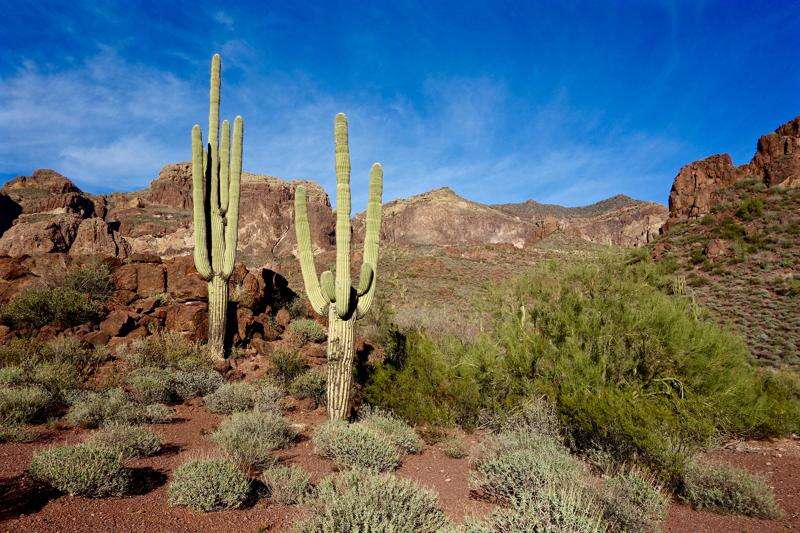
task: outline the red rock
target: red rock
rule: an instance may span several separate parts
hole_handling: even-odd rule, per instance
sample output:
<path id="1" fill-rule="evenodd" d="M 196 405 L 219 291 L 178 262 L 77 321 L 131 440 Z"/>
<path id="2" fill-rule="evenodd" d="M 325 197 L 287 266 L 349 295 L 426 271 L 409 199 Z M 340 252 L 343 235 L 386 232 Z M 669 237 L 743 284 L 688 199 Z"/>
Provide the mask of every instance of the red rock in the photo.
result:
<path id="1" fill-rule="evenodd" d="M 100 218 L 90 218 L 82 221 L 77 231 L 76 237 L 69 250 L 69 255 L 93 255 L 121 257 L 126 257 L 130 251 L 130 247 L 122 237 L 111 230 L 106 222 Z"/>
<path id="2" fill-rule="evenodd" d="M 694 218 L 702 216 L 710 212 L 711 208 L 716 203 L 715 194 L 721 189 L 726 188 L 742 177 L 742 173 L 734 167 L 729 154 L 722 154 L 709 157 L 703 160 L 691 163 L 683 167 L 676 176 L 669 197 L 670 218 Z"/>
<path id="3" fill-rule="evenodd" d="M 276 324 L 284 329 L 288 327 L 288 326 L 291 321 L 291 315 L 286 309 L 282 308 L 276 313 L 275 320 Z"/>
<path id="4" fill-rule="evenodd" d="M 732 248 L 730 241 L 723 239 L 710 239 L 707 244 L 704 251 L 705 255 L 711 260 L 716 260 L 729 255 Z"/>
<path id="5" fill-rule="evenodd" d="M 138 286 L 137 275 L 137 268 L 135 264 L 125 264 L 113 270 L 112 279 L 116 288 L 119 290 L 130 291 L 136 291 Z"/>
<path id="6" fill-rule="evenodd" d="M 18 279 L 25 276 L 30 275 L 30 272 L 18 259 L 9 257 L 0 257 L 0 279 L 10 281 Z"/>
<path id="7" fill-rule="evenodd" d="M 126 310 L 115 310 L 110 313 L 105 320 L 102 321 L 100 325 L 100 331 L 107 334 L 110 337 L 127 335 L 136 325 L 136 321 L 132 313 Z"/>
<path id="8" fill-rule="evenodd" d="M 144 297 L 152 296 L 166 292 L 166 272 L 163 265 L 155 263 L 136 263 L 137 283 L 137 294 Z"/>
<path id="9" fill-rule="evenodd" d="M 161 298 L 153 296 L 136 301 L 133 307 L 136 312 L 142 314 L 147 314 L 152 312 L 158 305 Z"/>
<path id="10" fill-rule="evenodd" d="M 327 361 L 327 356 L 326 345 L 322 344 L 308 343 L 301 348 L 299 353 L 306 363 L 311 366 L 315 366 L 325 364 Z"/>
<path id="11" fill-rule="evenodd" d="M 186 255 L 164 261 L 164 266 L 166 270 L 167 287 L 167 291 L 171 297 L 179 301 L 199 300 L 203 300 L 207 299 L 208 284 L 197 272 L 194 265 L 194 260 L 192 256 Z"/>
<path id="12" fill-rule="evenodd" d="M 1 190 L 20 205 L 24 214 L 39 213 L 54 211 L 76 215 L 80 218 L 86 218 L 94 215 L 94 202 L 67 178 L 55 171 L 48 169 L 36 169 L 31 176 L 18 176 L 6 183 Z"/>
<path id="13" fill-rule="evenodd" d="M 111 338 L 108 333 L 101 331 L 96 331 L 88 334 L 84 336 L 83 340 L 94 346 L 100 346 L 107 345 Z"/>
<path id="14" fill-rule="evenodd" d="M 55 252 L 64 252 L 68 251 L 76 236 L 81 220 L 79 216 L 71 214 L 49 215 L 34 215 L 22 215 L 12 227 L 7 230 L 0 239 L 0 255 L 6 255 L 14 257 Z"/>
<path id="15" fill-rule="evenodd" d="M 207 305 L 202 302 L 187 302 L 185 303 L 176 303 L 167 307 L 165 322 L 166 329 L 170 331 L 183 333 L 193 340 L 200 340 L 206 338 L 207 322 Z"/>

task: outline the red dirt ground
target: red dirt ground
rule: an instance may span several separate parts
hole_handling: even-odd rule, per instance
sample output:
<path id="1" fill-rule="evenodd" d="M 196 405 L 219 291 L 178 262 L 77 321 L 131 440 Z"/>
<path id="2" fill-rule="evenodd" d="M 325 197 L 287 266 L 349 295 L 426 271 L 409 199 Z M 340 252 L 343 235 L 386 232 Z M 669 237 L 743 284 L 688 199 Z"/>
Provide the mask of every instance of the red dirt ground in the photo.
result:
<path id="1" fill-rule="evenodd" d="M 158 456 L 135 461 L 130 465 L 137 469 L 139 481 L 135 495 L 120 498 L 98 499 L 58 496 L 35 484 L 23 474 L 35 450 L 58 444 L 80 442 L 88 432 L 83 430 L 52 430 L 39 441 L 28 444 L 0 443 L 0 531 L 115 531 L 169 531 L 173 532 L 216 531 L 288 531 L 302 516 L 302 510 L 294 506 L 275 505 L 263 499 L 246 509 L 211 513 L 203 513 L 167 506 L 166 488 L 170 472 L 189 457 L 216 454 L 216 448 L 209 436 L 221 419 L 198 405 L 177 406 L 178 422 L 152 426 L 167 444 L 167 450 Z M 768 521 L 696 511 L 684 505 L 672 504 L 664 531 L 677 532 L 779 531 L 800 530 L 800 443 L 796 440 L 783 440 L 771 443 L 747 443 L 712 454 L 711 459 L 735 464 L 765 476 L 774 489 L 785 516 L 779 520 Z M 484 515 L 492 509 L 490 504 L 470 498 L 467 480 L 469 459 L 454 459 L 444 456 L 436 446 L 426 446 L 421 454 L 406 457 L 397 474 L 410 478 L 437 491 L 443 508 L 450 518 L 459 522 L 467 515 Z M 330 463 L 314 454 L 309 428 L 326 418 L 323 410 L 312 411 L 298 406 L 286 416 L 302 427 L 301 437 L 295 446 L 279 454 L 286 463 L 296 464 L 311 472 L 314 482 L 332 471 Z M 471 448 L 477 443 L 477 435 L 465 437 Z"/>

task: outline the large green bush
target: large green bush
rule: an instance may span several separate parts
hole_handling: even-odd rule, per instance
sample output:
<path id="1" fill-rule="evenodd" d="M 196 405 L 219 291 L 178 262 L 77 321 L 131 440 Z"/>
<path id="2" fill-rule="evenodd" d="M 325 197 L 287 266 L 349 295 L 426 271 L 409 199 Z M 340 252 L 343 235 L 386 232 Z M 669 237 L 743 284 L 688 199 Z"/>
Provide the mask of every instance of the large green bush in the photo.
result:
<path id="1" fill-rule="evenodd" d="M 105 299 L 109 297 L 114 290 L 114 285 L 109 267 L 103 263 L 92 263 L 84 266 L 69 269 L 64 277 L 62 286 L 80 293 L 85 294 L 94 299 Z"/>
<path id="2" fill-rule="evenodd" d="M 71 289 L 62 287 L 36 288 L 27 289 L 0 309 L 0 320 L 15 329 L 26 328 L 37 329 L 52 323 L 64 327 L 70 327 L 96 320 L 100 317 L 99 307 L 86 295 Z"/>
<path id="3" fill-rule="evenodd" d="M 156 454 L 161 450 L 163 443 L 161 438 L 148 428 L 141 426 L 134 426 L 126 424 L 112 423 L 91 435 L 85 442 L 95 447 L 105 447 L 113 450 L 125 459 L 144 457 Z"/>
<path id="4" fill-rule="evenodd" d="M 12 425 L 37 421 L 42 418 L 53 403 L 52 395 L 42 388 L 37 386 L 31 387 L 18 387 L 0 388 L 0 425 Z"/>
<path id="5" fill-rule="evenodd" d="M 310 502 L 311 517 L 300 525 L 299 530 L 305 533 L 337 533 L 345 531 L 360 531 L 367 532 L 390 531 L 397 533 L 431 533 L 443 530 L 447 524 L 445 515 L 438 503 L 435 493 L 418 485 L 412 481 L 389 475 L 375 475 L 362 472 L 347 472 L 326 477 L 317 486 L 314 500 Z"/>
<path id="6" fill-rule="evenodd" d="M 276 459 L 272 457 L 271 452 L 288 446 L 297 434 L 282 417 L 280 412 L 269 412 L 251 411 L 249 412 L 236 412 L 222 422 L 217 430 L 213 433 L 212 438 L 226 453 L 232 460 L 246 468 L 255 467 L 261 467 L 274 463 Z"/>
<path id="7" fill-rule="evenodd" d="M 30 474 L 35 478 L 45 482 L 64 493 L 89 497 L 102 497 L 120 495 L 127 491 L 131 480 L 131 472 L 122 466 L 118 451 L 104 447 L 96 447 L 85 444 L 78 444 L 51 448 L 38 452 L 32 459 L 29 469 Z"/>
<path id="8" fill-rule="evenodd" d="M 223 459 L 195 459 L 187 461 L 175 470 L 168 488 L 168 503 L 172 506 L 185 506 L 206 512 L 237 508 L 243 505 L 249 496 L 250 492 L 250 482 L 246 475 L 231 461 Z"/>
<path id="9" fill-rule="evenodd" d="M 677 482 L 689 452 L 722 437 L 759 437 L 785 434 L 800 427 L 800 391 L 787 378 L 759 371 L 749 363 L 747 350 L 741 339 L 711 323 L 689 297 L 669 294 L 674 283 L 660 268 L 640 256 L 629 261 L 616 255 L 574 264 L 546 263 L 501 289 L 487 307 L 494 319 L 483 335 L 470 342 L 412 331 L 408 336 L 403 357 L 378 364 L 366 388 L 366 399 L 414 422 L 477 424 L 482 413 L 510 410 L 531 394 L 544 395 L 555 407 L 572 444 L 578 448 L 603 447 L 623 460 L 638 455 L 672 482 Z"/>
<path id="10" fill-rule="evenodd" d="M 399 450 L 389 438 L 383 434 L 361 424 L 350 424 L 336 420 L 331 420 L 317 427 L 313 439 L 316 453 L 324 457 L 331 459 L 341 468 L 356 468 L 370 470 L 378 472 L 395 469 L 400 465 L 401 457 Z"/>

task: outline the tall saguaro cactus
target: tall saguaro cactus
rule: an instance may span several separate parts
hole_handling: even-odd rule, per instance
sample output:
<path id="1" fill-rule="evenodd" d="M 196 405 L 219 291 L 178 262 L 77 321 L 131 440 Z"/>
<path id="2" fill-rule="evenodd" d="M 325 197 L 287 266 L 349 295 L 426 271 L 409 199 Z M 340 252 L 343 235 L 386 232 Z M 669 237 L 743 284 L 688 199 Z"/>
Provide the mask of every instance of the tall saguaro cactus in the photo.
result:
<path id="1" fill-rule="evenodd" d="M 375 163 L 371 169 L 362 267 L 358 287 L 351 286 L 350 267 L 351 210 L 350 201 L 350 163 L 347 118 L 341 113 L 335 117 L 335 166 L 337 178 L 336 233 L 336 262 L 335 275 L 329 270 L 317 277 L 308 221 L 306 191 L 301 185 L 297 187 L 295 195 L 295 223 L 298 245 L 298 251 L 306 292 L 314 310 L 321 315 L 327 314 L 329 319 L 327 356 L 328 362 L 327 400 L 329 419 L 344 419 L 348 415 L 355 349 L 354 338 L 355 321 L 366 314 L 370 308 L 375 294 L 379 235 L 381 219 L 381 204 L 383 172 L 380 163 Z"/>
<path id="2" fill-rule="evenodd" d="M 236 254 L 239 211 L 240 183 L 243 149 L 243 119 L 239 115 L 234 120 L 232 148 L 230 126 L 227 120 L 222 121 L 221 141 L 219 129 L 220 87 L 220 55 L 216 53 L 212 58 L 211 67 L 208 148 L 203 148 L 201 127 L 196 123 L 192 129 L 193 220 L 194 226 L 194 258 L 196 269 L 208 283 L 208 348 L 212 357 L 223 359 L 228 300 L 228 280 L 233 270 Z"/>

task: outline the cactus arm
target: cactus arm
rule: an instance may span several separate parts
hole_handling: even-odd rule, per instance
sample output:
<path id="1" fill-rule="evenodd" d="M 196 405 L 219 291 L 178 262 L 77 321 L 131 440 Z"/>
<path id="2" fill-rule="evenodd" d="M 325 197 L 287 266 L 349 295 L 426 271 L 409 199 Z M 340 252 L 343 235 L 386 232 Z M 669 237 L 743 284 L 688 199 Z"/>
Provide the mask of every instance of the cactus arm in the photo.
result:
<path id="1" fill-rule="evenodd" d="M 196 269 L 203 279 L 207 281 L 211 279 L 212 273 L 208 255 L 207 232 L 205 213 L 204 152 L 202 144 L 202 133 L 199 125 L 195 125 L 192 129 L 192 164 L 193 186 L 193 219 L 195 244 L 194 249 L 194 260 Z"/>
<path id="2" fill-rule="evenodd" d="M 295 227 L 298 246 L 298 256 L 300 261 L 303 280 L 309 300 L 314 310 L 321 315 L 325 315 L 329 305 L 329 301 L 322 293 L 316 271 L 311 241 L 307 209 L 306 192 L 304 186 L 297 186 L 295 192 Z"/>
<path id="3" fill-rule="evenodd" d="M 220 78 L 221 60 L 219 54 L 214 54 L 212 58 L 211 69 L 209 108 L 209 129 L 208 136 L 209 150 L 211 157 L 211 171 L 212 181 L 218 179 L 219 161 L 219 147 L 218 143 L 219 133 L 220 88 Z"/>
<path id="4" fill-rule="evenodd" d="M 362 272 L 358 290 L 359 297 L 357 307 L 358 316 L 364 316 L 370 309 L 375 293 L 378 257 L 378 244 L 380 233 L 382 206 L 383 171 L 379 162 L 372 165 L 370 176 L 369 197 L 366 216 Z"/>
<path id="5" fill-rule="evenodd" d="M 228 206 L 230 166 L 230 125 L 227 120 L 223 120 L 222 125 L 219 159 L 220 165 L 219 175 L 220 187 L 220 212 L 223 216 L 227 213 Z"/>
<path id="6" fill-rule="evenodd" d="M 323 295 L 332 303 L 335 303 L 335 283 L 334 274 L 330 270 L 326 270 L 321 274 L 320 279 L 320 284 Z"/>
<path id="7" fill-rule="evenodd" d="M 351 213 L 350 198 L 350 163 L 347 119 L 343 113 L 338 113 L 335 119 L 335 165 L 337 182 L 336 228 L 335 229 L 337 250 L 336 255 L 336 281 L 335 285 L 336 299 L 336 311 L 340 318 L 345 319 L 352 315 L 351 303 L 350 254 L 350 241 L 351 237 L 350 218 Z"/>
<path id="8" fill-rule="evenodd" d="M 224 190 L 229 190 L 227 197 L 227 212 L 225 230 L 225 243 L 222 275 L 224 279 L 228 279 L 234 267 L 238 240 L 238 228 L 241 178 L 243 154 L 243 120 L 241 116 L 237 116 L 234 121 L 233 136 L 233 143 L 230 161 L 229 184 Z"/>

